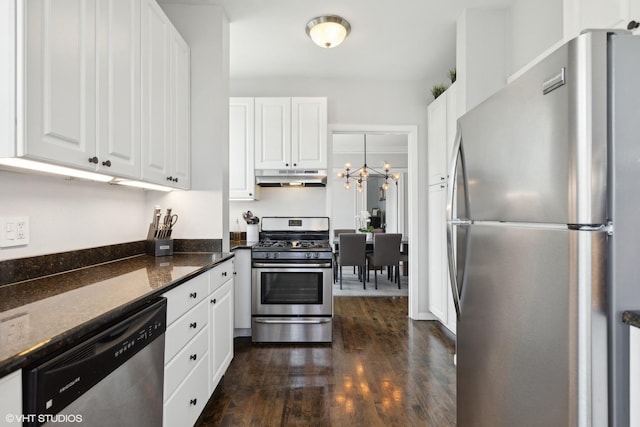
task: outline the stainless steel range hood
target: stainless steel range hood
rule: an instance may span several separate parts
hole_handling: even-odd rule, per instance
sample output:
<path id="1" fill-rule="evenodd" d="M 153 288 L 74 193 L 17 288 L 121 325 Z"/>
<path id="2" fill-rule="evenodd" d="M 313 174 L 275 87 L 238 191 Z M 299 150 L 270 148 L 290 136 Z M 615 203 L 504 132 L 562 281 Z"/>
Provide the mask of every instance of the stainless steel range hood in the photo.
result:
<path id="1" fill-rule="evenodd" d="M 283 169 L 277 170 L 256 170 L 255 173 L 256 184 L 263 187 L 299 186 L 309 186 L 322 187 L 326 186 L 327 178 L 327 171 L 316 169 Z"/>

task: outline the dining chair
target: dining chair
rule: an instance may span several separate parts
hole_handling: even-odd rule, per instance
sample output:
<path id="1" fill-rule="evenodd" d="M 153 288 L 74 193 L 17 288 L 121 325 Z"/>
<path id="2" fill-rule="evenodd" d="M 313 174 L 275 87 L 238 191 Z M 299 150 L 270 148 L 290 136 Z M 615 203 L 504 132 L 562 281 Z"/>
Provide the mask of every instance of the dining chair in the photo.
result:
<path id="1" fill-rule="evenodd" d="M 333 256 L 334 258 L 334 270 L 333 268 L 334 276 L 334 284 L 337 280 L 338 272 L 337 265 L 338 263 L 338 259 L 339 249 L 336 250 L 334 246 Z M 334 229 L 334 242 L 338 239 L 339 235 L 345 233 L 355 233 L 355 229 Z M 354 272 L 355 274 L 355 269 Z"/>
<path id="2" fill-rule="evenodd" d="M 375 287 L 377 290 L 377 273 L 376 268 L 384 266 L 388 266 L 390 278 L 393 279 L 393 271 L 395 266 L 395 280 L 398 284 L 400 290 L 400 270 L 399 265 L 401 257 L 401 246 L 402 234 L 398 233 L 379 233 L 373 235 L 373 252 L 367 255 L 367 280 L 368 282 L 370 269 L 374 270 Z"/>
<path id="3" fill-rule="evenodd" d="M 358 267 L 359 277 L 363 283 L 363 289 L 366 289 L 365 275 L 366 261 L 366 235 L 363 233 L 343 233 L 339 235 L 339 244 L 338 265 L 340 285 L 340 289 L 342 289 L 342 266 L 353 266 Z"/>

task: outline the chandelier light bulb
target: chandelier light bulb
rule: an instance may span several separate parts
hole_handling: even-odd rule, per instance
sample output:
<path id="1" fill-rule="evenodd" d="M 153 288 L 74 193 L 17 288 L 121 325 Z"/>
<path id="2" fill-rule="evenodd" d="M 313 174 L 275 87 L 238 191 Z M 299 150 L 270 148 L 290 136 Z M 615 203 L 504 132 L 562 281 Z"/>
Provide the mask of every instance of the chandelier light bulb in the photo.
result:
<path id="1" fill-rule="evenodd" d="M 350 181 L 346 181 L 344 184 L 345 189 L 350 189 L 351 187 L 351 183 Z"/>
<path id="2" fill-rule="evenodd" d="M 340 172 L 337 174 L 338 178 L 344 178 L 345 176 L 346 175 L 342 172 Z"/>
<path id="3" fill-rule="evenodd" d="M 389 163 L 385 163 L 384 166 L 384 168 L 385 172 L 389 172 L 391 168 L 391 165 Z"/>

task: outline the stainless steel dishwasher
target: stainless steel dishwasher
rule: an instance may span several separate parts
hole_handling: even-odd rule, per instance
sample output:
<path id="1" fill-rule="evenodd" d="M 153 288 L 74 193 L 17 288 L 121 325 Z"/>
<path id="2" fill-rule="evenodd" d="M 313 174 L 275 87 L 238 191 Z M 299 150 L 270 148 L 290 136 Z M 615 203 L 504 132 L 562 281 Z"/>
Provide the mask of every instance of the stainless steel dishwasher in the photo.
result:
<path id="1" fill-rule="evenodd" d="M 77 345 L 52 358 L 24 371 L 24 426 L 60 425 L 119 426 L 142 426 L 157 427 L 162 425 L 164 361 L 164 333 L 166 329 L 166 299 L 162 298 L 157 301 L 126 316 L 115 324 L 91 336 Z"/>

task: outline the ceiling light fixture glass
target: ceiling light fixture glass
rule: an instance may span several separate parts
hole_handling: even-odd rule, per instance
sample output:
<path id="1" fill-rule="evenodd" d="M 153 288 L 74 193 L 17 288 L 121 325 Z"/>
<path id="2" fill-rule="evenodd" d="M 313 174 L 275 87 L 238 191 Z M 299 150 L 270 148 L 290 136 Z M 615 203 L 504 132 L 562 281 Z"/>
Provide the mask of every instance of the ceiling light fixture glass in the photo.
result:
<path id="1" fill-rule="evenodd" d="M 367 165 L 366 133 L 364 135 L 364 164 L 360 168 L 353 170 L 350 163 L 346 163 L 344 167 L 344 171 L 338 173 L 338 178 L 345 178 L 344 189 L 351 189 L 351 180 L 355 181 L 357 185 L 357 189 L 360 193 L 364 189 L 363 184 L 369 177 L 371 175 L 384 177 L 385 180 L 381 187 L 386 191 L 389 187 L 389 178 L 393 179 L 396 184 L 400 177 L 400 173 L 391 173 L 391 164 L 384 162 L 383 171 L 380 171 Z"/>
<path id="2" fill-rule="evenodd" d="M 325 15 L 314 18 L 307 23 L 306 28 L 306 32 L 316 45 L 325 48 L 332 48 L 337 46 L 342 43 L 351 30 L 351 27 L 348 21 L 341 17 L 336 15 Z"/>

